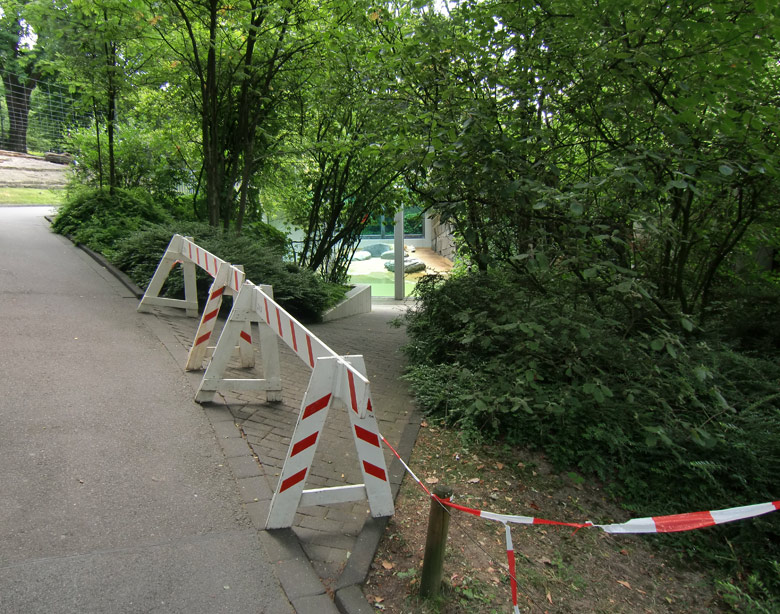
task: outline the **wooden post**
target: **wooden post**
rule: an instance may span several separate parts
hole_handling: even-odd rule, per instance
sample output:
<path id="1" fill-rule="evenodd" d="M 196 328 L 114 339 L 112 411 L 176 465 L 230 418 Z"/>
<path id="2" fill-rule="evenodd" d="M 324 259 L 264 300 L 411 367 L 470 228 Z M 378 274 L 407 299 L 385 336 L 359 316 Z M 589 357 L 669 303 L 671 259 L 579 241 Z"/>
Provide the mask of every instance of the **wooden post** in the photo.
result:
<path id="1" fill-rule="evenodd" d="M 432 497 L 420 588 L 420 596 L 428 598 L 438 596 L 441 587 L 443 568 L 450 514 L 448 509 Z M 444 486 L 437 486 L 432 493 L 443 500 L 449 500 L 453 493 L 451 488 Z"/>

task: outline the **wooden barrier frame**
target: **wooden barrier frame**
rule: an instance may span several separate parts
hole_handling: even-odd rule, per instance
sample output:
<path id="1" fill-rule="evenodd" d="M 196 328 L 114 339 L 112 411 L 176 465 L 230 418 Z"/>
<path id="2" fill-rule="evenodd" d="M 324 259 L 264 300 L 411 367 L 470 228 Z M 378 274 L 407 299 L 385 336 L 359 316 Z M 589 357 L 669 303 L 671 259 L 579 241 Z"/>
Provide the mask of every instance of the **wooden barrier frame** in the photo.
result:
<path id="1" fill-rule="evenodd" d="M 208 347 L 205 342 L 210 339 L 224 295 L 236 296 L 246 280 L 242 265 L 235 266 L 215 256 L 195 243 L 189 238 L 176 234 L 172 238 L 137 308 L 138 312 L 148 312 L 154 306 L 184 309 L 187 316 L 198 317 L 198 306 L 196 284 L 196 267 L 200 267 L 214 278 L 209 293 L 209 297 L 188 355 L 185 370 L 201 370 Z M 177 264 L 181 264 L 183 270 L 185 291 L 185 300 L 160 297 L 159 294 L 167 278 Z M 254 356 L 251 346 L 251 326 L 246 326 L 239 338 L 238 347 L 242 367 L 254 367 Z"/>
<path id="2" fill-rule="evenodd" d="M 138 312 L 149 312 L 153 306 L 171 307 L 184 309 L 189 317 L 196 317 L 198 310 L 195 273 L 196 269 L 195 261 L 190 258 L 183 259 L 186 252 L 184 242 L 189 240 L 176 233 L 172 238 L 151 279 L 137 309 Z M 182 265 L 184 280 L 185 299 L 175 299 L 160 297 L 159 294 L 169 274 L 178 263 Z"/>
<path id="3" fill-rule="evenodd" d="M 313 370 L 265 525 L 268 529 L 291 527 L 299 506 L 323 505 L 367 499 L 373 517 L 393 515 L 394 508 L 388 475 L 370 395 L 370 389 L 362 356 L 339 356 L 275 302 L 268 286 L 261 287 L 245 282 L 233 306 L 196 396 L 198 402 L 211 402 L 216 392 L 266 391 L 266 395 L 281 393 L 278 353 L 262 349 L 269 334 L 282 340 Z M 360 484 L 308 490 L 303 490 L 329 410 L 335 401 L 344 407 L 350 418 L 350 425 L 364 482 Z M 258 322 L 265 379 L 229 379 L 224 377 L 231 353 L 243 327 L 248 322 Z"/>
<path id="4" fill-rule="evenodd" d="M 206 342 L 211 336 L 224 292 L 234 295 L 233 307 L 217 343 L 196 395 L 197 403 L 211 402 L 217 392 L 265 391 L 267 401 L 281 401 L 281 384 L 278 339 L 282 340 L 313 370 L 266 523 L 267 529 L 291 527 L 299 506 L 326 505 L 367 499 L 373 517 L 392 516 L 394 507 L 384 455 L 371 401 L 370 388 L 362 356 L 339 356 L 276 303 L 270 286 L 257 286 L 246 280 L 242 269 L 216 257 L 187 238 L 177 234 L 173 236 L 138 307 L 139 312 L 150 311 L 153 306 L 183 308 L 188 316 L 197 316 L 196 267 L 200 267 L 214 278 L 209 295 L 187 363 L 187 369 L 200 369 L 205 358 Z M 315 452 L 331 406 L 337 403 L 347 411 L 364 482 L 360 484 L 304 490 Z M 224 378 L 225 372 L 237 343 L 242 356 L 242 366 L 253 364 L 251 329 L 253 322 L 258 324 L 264 378 Z M 179 263 L 184 269 L 185 299 L 162 298 L 159 294 L 170 272 Z"/>

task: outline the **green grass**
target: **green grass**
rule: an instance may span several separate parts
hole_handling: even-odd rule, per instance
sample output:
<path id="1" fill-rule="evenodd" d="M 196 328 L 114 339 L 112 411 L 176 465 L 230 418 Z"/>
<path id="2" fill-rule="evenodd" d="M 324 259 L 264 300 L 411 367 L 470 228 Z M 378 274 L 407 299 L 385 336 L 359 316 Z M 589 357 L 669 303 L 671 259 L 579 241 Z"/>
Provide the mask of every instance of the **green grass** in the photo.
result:
<path id="1" fill-rule="evenodd" d="M 58 205 L 63 202 L 65 194 L 65 190 L 59 189 L 53 190 L 33 188 L 20 188 L 0 187 L 0 205 Z"/>
<path id="2" fill-rule="evenodd" d="M 377 297 L 395 297 L 394 273 L 390 272 L 375 272 L 375 273 L 359 275 L 351 275 L 350 278 L 351 283 L 358 284 L 367 284 L 371 285 L 372 296 Z M 405 280 L 405 296 L 410 296 L 413 290 L 416 282 Z"/>

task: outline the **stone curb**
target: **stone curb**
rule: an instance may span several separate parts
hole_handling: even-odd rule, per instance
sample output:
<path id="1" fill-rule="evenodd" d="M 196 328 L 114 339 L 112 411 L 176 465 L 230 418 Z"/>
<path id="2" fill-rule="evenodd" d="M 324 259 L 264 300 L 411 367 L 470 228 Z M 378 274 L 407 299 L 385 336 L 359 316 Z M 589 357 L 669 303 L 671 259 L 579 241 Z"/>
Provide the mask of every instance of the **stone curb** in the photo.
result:
<path id="1" fill-rule="evenodd" d="M 117 279 L 140 300 L 145 293 L 123 272 L 110 263 L 103 255 L 96 252 L 84 245 L 74 242 L 77 247 L 86 253 L 94 260 L 103 267 Z"/>
<path id="2" fill-rule="evenodd" d="M 364 584 L 389 519 L 389 517 L 375 519 L 367 518 L 355 543 L 352 554 L 340 576 L 336 586 L 334 602 L 342 614 L 362 614 L 375 611 L 365 598 L 360 587 Z M 418 420 L 410 420 L 404 428 L 397 450 L 403 459 L 409 460 L 421 426 Z M 390 468 L 390 476 L 393 498 L 396 499 L 405 473 L 403 465 L 395 458 Z"/>
<path id="3" fill-rule="evenodd" d="M 103 255 L 96 252 L 85 245 L 78 243 L 71 235 L 62 235 L 72 242 L 74 246 L 82 250 L 111 274 L 140 300 L 144 296 L 144 291 L 137 286 L 124 272 L 120 270 L 108 261 Z M 48 216 L 44 216 L 49 223 L 53 223 L 53 219 Z"/>

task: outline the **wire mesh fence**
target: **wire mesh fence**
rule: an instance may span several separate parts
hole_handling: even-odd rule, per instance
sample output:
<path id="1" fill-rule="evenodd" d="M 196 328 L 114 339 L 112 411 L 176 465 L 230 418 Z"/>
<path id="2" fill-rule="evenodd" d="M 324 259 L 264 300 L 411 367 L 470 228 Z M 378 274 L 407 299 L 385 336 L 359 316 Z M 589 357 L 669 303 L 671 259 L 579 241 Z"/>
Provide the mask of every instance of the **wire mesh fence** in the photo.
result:
<path id="1" fill-rule="evenodd" d="M 78 127 L 90 125 L 91 116 L 80 109 L 78 95 L 69 91 L 67 87 L 41 80 L 34 79 L 0 69 L 0 149 L 17 149 L 16 145 L 19 141 L 19 131 L 25 128 L 26 146 L 28 152 L 64 152 L 69 132 Z M 23 115 L 25 108 L 28 114 Z M 22 86 L 14 86 L 18 82 Z"/>

